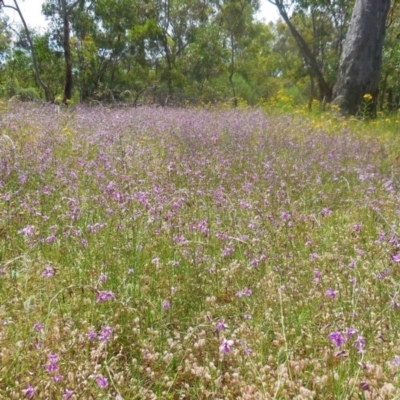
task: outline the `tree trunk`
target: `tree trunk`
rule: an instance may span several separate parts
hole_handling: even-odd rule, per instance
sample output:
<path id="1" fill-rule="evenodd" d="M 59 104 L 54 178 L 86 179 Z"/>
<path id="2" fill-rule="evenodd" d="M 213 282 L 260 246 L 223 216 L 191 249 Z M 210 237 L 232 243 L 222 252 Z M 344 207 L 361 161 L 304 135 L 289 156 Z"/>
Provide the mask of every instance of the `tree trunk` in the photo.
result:
<path id="1" fill-rule="evenodd" d="M 14 0 L 14 6 L 5 5 L 2 3 L 3 7 L 8 8 L 15 10 L 18 14 L 24 27 L 31 53 L 33 65 L 35 73 L 35 77 L 38 84 L 41 86 L 45 93 L 46 102 L 51 102 L 51 96 L 49 88 L 41 78 L 41 77 L 35 51 L 34 45 L 30 35 L 30 32 L 27 25 L 22 13 L 19 7 L 17 0 Z"/>
<path id="2" fill-rule="evenodd" d="M 236 108 L 238 104 L 238 101 L 236 95 L 236 90 L 233 78 L 235 70 L 235 59 L 234 42 L 234 38 L 232 32 L 230 36 L 231 54 L 231 60 L 230 71 L 229 80 L 232 91 L 233 99 L 233 107 Z"/>
<path id="3" fill-rule="evenodd" d="M 65 63 L 65 82 L 63 102 L 67 104 L 72 97 L 72 86 L 73 82 L 72 69 L 72 63 L 70 45 L 70 33 L 69 18 L 69 14 L 66 3 L 66 0 L 62 0 L 61 4 L 62 4 L 63 29 L 63 43 Z"/>
<path id="4" fill-rule="evenodd" d="M 391 2 L 390 0 L 356 0 L 351 19 L 349 28 L 346 37 L 340 62 L 338 78 L 334 92 L 334 101 L 340 108 L 343 114 L 357 115 L 360 111 L 364 95 L 369 94 L 373 96 L 372 106 L 369 113 L 374 116 L 376 112 L 376 104 L 382 60 L 382 52 L 386 26 L 386 22 Z"/>
<path id="5" fill-rule="evenodd" d="M 287 13 L 283 0 L 277 0 L 275 1 L 269 0 L 270 3 L 276 6 L 282 18 L 288 27 L 298 46 L 300 50 L 304 60 L 310 70 L 311 70 L 317 81 L 321 96 L 320 96 L 325 103 L 331 101 L 332 97 L 332 86 L 325 79 L 322 72 L 317 59 L 312 51 L 303 37 L 296 28 L 291 21 Z"/>

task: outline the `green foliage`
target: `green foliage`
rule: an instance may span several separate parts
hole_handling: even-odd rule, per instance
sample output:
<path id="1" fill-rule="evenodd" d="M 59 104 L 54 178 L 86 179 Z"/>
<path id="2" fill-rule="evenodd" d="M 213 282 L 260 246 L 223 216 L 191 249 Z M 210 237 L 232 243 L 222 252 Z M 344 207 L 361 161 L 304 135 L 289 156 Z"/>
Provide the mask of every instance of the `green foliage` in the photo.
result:
<path id="1" fill-rule="evenodd" d="M 0 97 L 3 98 L 10 98 L 17 95 L 18 94 L 20 89 L 18 81 L 14 78 L 15 79 L 7 79 L 0 87 Z"/>
<path id="2" fill-rule="evenodd" d="M 177 104 L 205 102 L 223 102 L 236 97 L 244 99 L 249 105 L 267 101 L 271 104 L 279 91 L 296 90 L 294 105 L 311 103 L 315 100 L 322 100 L 319 83 L 315 75 L 287 24 L 283 20 L 268 25 L 255 21 L 254 17 L 259 5 L 257 1 L 249 0 L 189 0 L 149 1 L 141 0 L 82 0 L 77 3 L 71 0 L 65 0 L 71 29 L 71 45 L 73 72 L 73 97 L 78 101 L 125 102 L 127 93 L 135 94 L 128 98 L 146 102 L 163 98 L 175 99 Z M 290 21 L 310 48 L 328 85 L 332 87 L 336 79 L 341 49 L 354 1 L 289 0 L 277 2 L 285 7 Z M 55 0 L 46 0 L 42 9 L 50 24 L 45 33 L 31 32 L 42 78 L 48 87 L 52 98 L 63 91 L 65 71 L 61 3 Z M 18 93 L 11 83 L 17 77 L 19 88 L 39 87 L 32 73 L 31 55 L 27 51 L 25 34 L 11 48 L 9 31 L 4 18 L 0 23 L 0 51 L 3 55 L 3 67 L 0 71 L 1 94 L 7 98 Z M 398 4 L 394 3 L 386 38 L 380 107 L 394 109 L 399 101 L 400 85 L 397 72 L 399 62 L 398 17 Z M 156 87 L 168 93 L 160 97 L 147 95 Z M 285 102 L 283 111 L 289 107 Z"/>
<path id="3" fill-rule="evenodd" d="M 27 87 L 29 88 L 23 88 L 19 89 L 18 94 L 19 97 L 21 101 L 36 101 L 40 99 L 40 97 L 39 93 L 37 89 L 32 87 Z"/>

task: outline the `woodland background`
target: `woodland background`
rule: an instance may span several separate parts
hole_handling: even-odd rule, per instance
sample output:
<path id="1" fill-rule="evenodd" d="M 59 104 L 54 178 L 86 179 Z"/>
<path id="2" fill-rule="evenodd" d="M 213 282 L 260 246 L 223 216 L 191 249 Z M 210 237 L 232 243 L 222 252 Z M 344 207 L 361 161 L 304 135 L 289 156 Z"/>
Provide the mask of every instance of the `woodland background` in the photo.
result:
<path id="1" fill-rule="evenodd" d="M 307 103 L 309 108 L 320 106 L 324 98 L 317 81 L 315 72 L 309 65 L 286 23 L 282 20 L 266 24 L 256 20 L 255 15 L 261 4 L 255 0 L 106 0 L 46 0 L 42 10 L 49 23 L 45 31 L 26 30 L 22 24 L 20 31 L 13 29 L 4 13 L 0 14 L 0 96 L 7 99 L 16 96 L 22 100 L 36 100 L 82 102 L 177 105 L 229 102 L 253 105 L 268 102 L 277 105 L 290 103 L 294 106 Z M 307 44 L 328 87 L 332 88 L 337 79 L 340 56 L 355 1 L 335 0 L 276 1 L 284 7 L 292 24 Z M 397 109 L 400 99 L 399 70 L 398 66 L 400 58 L 399 5 L 395 0 L 391 6 L 387 22 L 379 96 L 377 102 L 378 110 L 392 111 Z M 3 7 L 19 8 L 17 1 L 4 2 Z"/>

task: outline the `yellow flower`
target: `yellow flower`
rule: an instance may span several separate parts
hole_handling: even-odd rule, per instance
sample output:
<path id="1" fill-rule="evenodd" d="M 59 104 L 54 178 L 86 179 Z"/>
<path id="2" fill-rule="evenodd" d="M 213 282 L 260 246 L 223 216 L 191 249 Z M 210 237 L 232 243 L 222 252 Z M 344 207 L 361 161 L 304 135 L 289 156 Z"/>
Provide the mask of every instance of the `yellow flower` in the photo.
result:
<path id="1" fill-rule="evenodd" d="M 367 93 L 366 95 L 365 93 L 363 97 L 364 101 L 368 102 L 372 100 L 373 98 L 373 96 L 371 94 Z"/>

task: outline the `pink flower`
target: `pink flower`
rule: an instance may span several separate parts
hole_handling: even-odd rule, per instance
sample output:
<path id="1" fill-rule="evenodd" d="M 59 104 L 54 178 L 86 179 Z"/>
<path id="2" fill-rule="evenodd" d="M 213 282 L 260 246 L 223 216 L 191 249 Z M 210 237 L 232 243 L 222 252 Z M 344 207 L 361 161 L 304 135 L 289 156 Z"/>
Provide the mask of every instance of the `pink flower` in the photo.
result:
<path id="1" fill-rule="evenodd" d="M 366 348 L 366 342 L 364 337 L 362 336 L 358 336 L 354 343 L 355 348 L 356 348 L 358 353 L 364 353 Z"/>
<path id="2" fill-rule="evenodd" d="M 341 347 L 344 342 L 345 342 L 345 338 L 343 336 L 340 331 L 336 331 L 329 334 L 328 337 L 335 345 L 337 347 Z"/>
<path id="3" fill-rule="evenodd" d="M 393 261 L 400 263 L 400 252 L 399 254 L 393 255 L 392 258 Z"/>
<path id="4" fill-rule="evenodd" d="M 106 388 L 108 386 L 108 382 L 107 378 L 101 375 L 99 375 L 96 379 L 96 381 L 97 385 L 101 388 Z"/>
<path id="5" fill-rule="evenodd" d="M 115 295 L 110 291 L 98 291 L 97 299 L 96 302 L 101 302 L 110 300 L 115 298 Z"/>
<path id="6" fill-rule="evenodd" d="M 99 339 L 104 343 L 108 342 L 112 337 L 113 331 L 113 329 L 109 326 L 104 326 L 101 331 L 100 336 L 99 334 Z"/>
<path id="7" fill-rule="evenodd" d="M 55 272 L 55 270 L 50 266 L 52 265 L 47 264 L 45 267 L 44 272 L 43 270 L 42 276 L 44 276 L 49 277 L 54 276 Z"/>
<path id="8" fill-rule="evenodd" d="M 45 242 L 49 243 L 53 243 L 56 239 L 56 236 L 55 235 L 52 235 L 48 236 L 45 240 Z"/>
<path id="9" fill-rule="evenodd" d="M 87 335 L 89 340 L 91 340 L 91 341 L 96 339 L 97 338 L 97 334 L 94 330 L 90 330 Z"/>
<path id="10" fill-rule="evenodd" d="M 252 290 L 248 288 L 244 288 L 246 289 L 241 290 L 236 293 L 236 297 L 239 297 L 240 298 L 244 296 L 250 297 L 252 294 Z"/>
<path id="11" fill-rule="evenodd" d="M 22 229 L 17 232 L 18 234 L 22 234 L 26 236 L 32 236 L 35 232 L 35 227 L 32 225 L 27 225 L 26 227 Z"/>
<path id="12" fill-rule="evenodd" d="M 169 300 L 167 299 L 163 301 L 162 306 L 163 310 L 166 311 L 170 309 L 171 308 L 171 304 Z"/>
<path id="13" fill-rule="evenodd" d="M 29 399 L 33 399 L 35 392 L 36 389 L 29 384 L 28 384 L 27 388 L 24 390 L 23 391 L 24 395 Z"/>
<path id="14" fill-rule="evenodd" d="M 36 331 L 39 332 L 43 330 L 43 326 L 40 322 L 36 322 L 33 326 Z"/>
<path id="15" fill-rule="evenodd" d="M 329 208 L 325 208 L 321 210 L 321 215 L 323 216 L 327 216 L 333 213 L 332 212 Z"/>
<path id="16" fill-rule="evenodd" d="M 58 363 L 59 359 L 59 358 L 58 354 L 54 353 L 50 353 L 48 356 L 48 360 L 49 360 L 48 364 L 46 366 L 46 370 L 48 373 L 52 373 L 58 371 L 59 369 Z"/>
<path id="17" fill-rule="evenodd" d="M 318 269 L 314 269 L 314 281 L 318 281 L 322 276 L 322 272 Z"/>
<path id="18" fill-rule="evenodd" d="M 233 340 L 227 340 L 225 338 L 219 347 L 220 352 L 226 354 L 230 354 L 231 352 L 231 347 L 233 346 L 234 342 Z"/>
<path id="19" fill-rule="evenodd" d="M 347 338 L 350 339 L 357 331 L 357 330 L 351 327 L 349 327 L 348 329 L 347 327 L 346 334 Z"/>
<path id="20" fill-rule="evenodd" d="M 219 332 L 224 329 L 230 327 L 226 324 L 225 320 L 222 320 L 218 322 L 216 327 L 216 331 Z"/>
<path id="21" fill-rule="evenodd" d="M 65 389 L 62 399 L 63 397 L 63 400 L 70 400 L 72 398 L 73 392 L 72 390 L 66 389 Z"/>
<path id="22" fill-rule="evenodd" d="M 64 377 L 62 375 L 58 374 L 56 374 L 53 378 L 54 382 L 56 383 L 62 380 L 63 380 Z"/>
<path id="23" fill-rule="evenodd" d="M 326 296 L 331 298 L 334 299 L 337 297 L 338 293 L 338 291 L 331 288 L 329 289 L 325 292 L 325 294 Z"/>

